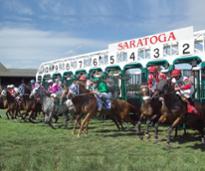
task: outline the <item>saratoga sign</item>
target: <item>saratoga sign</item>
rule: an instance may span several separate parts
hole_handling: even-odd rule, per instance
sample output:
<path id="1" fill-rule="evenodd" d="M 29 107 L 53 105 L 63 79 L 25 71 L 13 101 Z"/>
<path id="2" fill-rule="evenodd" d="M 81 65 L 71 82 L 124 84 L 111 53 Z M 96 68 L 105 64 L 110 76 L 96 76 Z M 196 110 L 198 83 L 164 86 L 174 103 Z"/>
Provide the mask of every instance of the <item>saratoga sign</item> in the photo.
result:
<path id="1" fill-rule="evenodd" d="M 158 43 L 165 43 L 170 41 L 174 41 L 176 40 L 176 36 L 175 36 L 174 32 L 167 32 L 169 33 L 164 33 L 147 37 L 132 40 L 124 42 L 122 42 L 118 43 L 117 48 L 118 46 L 118 50 L 123 50 L 132 48 L 136 48 L 145 46 L 154 45 Z"/>
<path id="2" fill-rule="evenodd" d="M 109 50 L 113 50 L 117 51 L 126 50 L 137 48 L 145 48 L 155 46 L 157 46 L 161 44 L 165 44 L 175 42 L 179 42 L 193 39 L 193 27 L 187 27 L 185 28 L 174 30 L 167 32 L 160 33 L 153 35 L 147 36 L 145 37 L 128 40 L 114 43 L 113 44 L 109 44 Z"/>

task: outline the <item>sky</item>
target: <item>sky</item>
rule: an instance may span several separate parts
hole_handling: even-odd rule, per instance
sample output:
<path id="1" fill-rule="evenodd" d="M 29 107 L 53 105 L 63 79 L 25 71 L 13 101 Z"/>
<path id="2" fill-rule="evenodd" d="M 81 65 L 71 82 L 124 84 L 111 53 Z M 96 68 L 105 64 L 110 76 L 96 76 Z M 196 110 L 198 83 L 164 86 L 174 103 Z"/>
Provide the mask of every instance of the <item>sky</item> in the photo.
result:
<path id="1" fill-rule="evenodd" d="M 0 62 L 8 68 L 38 68 L 41 62 L 69 56 L 101 50 L 108 48 L 108 44 L 124 40 L 141 37 L 152 34 L 176 29 L 193 25 L 195 31 L 201 30 L 205 29 L 205 24 L 204 20 L 205 12 L 205 0 L 99 0 L 12 0 L 0 0 Z"/>

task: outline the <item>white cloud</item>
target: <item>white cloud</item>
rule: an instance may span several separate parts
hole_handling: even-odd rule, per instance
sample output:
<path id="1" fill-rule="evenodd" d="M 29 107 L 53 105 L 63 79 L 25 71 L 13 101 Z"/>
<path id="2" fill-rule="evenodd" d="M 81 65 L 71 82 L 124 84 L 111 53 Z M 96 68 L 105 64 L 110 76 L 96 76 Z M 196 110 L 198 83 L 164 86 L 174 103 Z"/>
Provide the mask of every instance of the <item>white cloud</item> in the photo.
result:
<path id="1" fill-rule="evenodd" d="M 26 68 L 31 67 L 35 68 L 39 66 L 41 62 L 53 59 L 81 53 L 90 52 L 88 51 L 98 50 L 106 48 L 107 44 L 106 42 L 96 41 L 97 40 L 79 38 L 71 36 L 65 33 L 61 33 L 46 31 L 24 28 L 13 29 L 9 28 L 2 28 L 0 31 L 0 61 L 4 64 L 9 67 L 13 67 Z"/>

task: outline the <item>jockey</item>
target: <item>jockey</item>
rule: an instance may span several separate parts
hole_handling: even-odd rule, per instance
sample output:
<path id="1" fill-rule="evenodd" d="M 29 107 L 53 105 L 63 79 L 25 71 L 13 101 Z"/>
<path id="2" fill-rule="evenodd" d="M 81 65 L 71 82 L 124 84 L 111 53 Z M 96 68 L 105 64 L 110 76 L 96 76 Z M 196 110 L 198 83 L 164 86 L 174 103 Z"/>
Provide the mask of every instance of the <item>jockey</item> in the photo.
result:
<path id="1" fill-rule="evenodd" d="M 160 72 L 158 77 L 160 81 L 161 80 L 165 80 L 166 82 L 167 79 L 167 75 L 165 73 L 161 72 Z"/>
<path id="2" fill-rule="evenodd" d="M 75 96 L 78 95 L 79 95 L 79 85 L 78 85 L 76 80 L 74 80 L 71 85 L 70 85 L 68 89 L 69 90 L 68 93 L 68 97 L 70 94 Z"/>
<path id="3" fill-rule="evenodd" d="M 58 83 L 54 82 L 55 83 L 52 83 L 49 89 L 49 93 L 51 93 L 51 97 L 52 97 L 56 98 L 57 96 L 57 95 L 61 89 L 61 88 Z"/>
<path id="4" fill-rule="evenodd" d="M 190 113 L 197 113 L 197 111 L 195 107 L 192 105 L 194 105 L 192 101 L 192 96 L 194 92 L 194 88 L 188 77 L 182 77 L 181 72 L 181 70 L 179 69 L 174 69 L 171 74 L 172 79 L 171 81 L 174 85 L 174 87 L 177 95 L 178 94 L 182 99 L 182 100 L 186 102 L 187 104 L 187 111 Z"/>
<path id="5" fill-rule="evenodd" d="M 96 85 L 95 82 L 88 79 L 86 83 L 86 89 L 90 90 L 91 91 L 95 90 Z"/>
<path id="6" fill-rule="evenodd" d="M 48 91 L 51 95 L 53 90 L 52 89 L 53 80 L 51 79 L 47 81 L 48 83 Z"/>
<path id="7" fill-rule="evenodd" d="M 158 70 L 156 66 L 150 66 L 148 69 L 149 73 L 148 78 L 148 83 L 147 81 L 148 84 L 148 88 L 152 91 L 150 92 L 154 92 L 156 89 L 157 85 L 159 81 Z"/>
<path id="8" fill-rule="evenodd" d="M 111 99 L 112 95 L 110 91 L 109 93 L 109 89 L 107 85 L 106 80 L 103 80 L 101 77 L 100 79 L 96 79 L 97 83 L 97 94 L 99 95 L 100 99 L 100 101 L 98 98 L 98 111 L 102 111 L 101 110 L 103 106 L 103 101 L 105 102 L 107 110 L 108 109 L 112 108 L 111 107 Z"/>
<path id="9" fill-rule="evenodd" d="M 9 92 L 11 96 L 16 97 L 18 93 L 18 89 L 12 84 L 7 86 L 8 92 Z"/>
<path id="10" fill-rule="evenodd" d="M 31 88 L 32 91 L 35 87 L 35 80 L 31 79 L 33 80 L 30 80 Z"/>
<path id="11" fill-rule="evenodd" d="M 18 88 L 20 98 L 21 96 L 22 98 L 25 94 L 25 84 L 23 79 L 22 81 Z"/>

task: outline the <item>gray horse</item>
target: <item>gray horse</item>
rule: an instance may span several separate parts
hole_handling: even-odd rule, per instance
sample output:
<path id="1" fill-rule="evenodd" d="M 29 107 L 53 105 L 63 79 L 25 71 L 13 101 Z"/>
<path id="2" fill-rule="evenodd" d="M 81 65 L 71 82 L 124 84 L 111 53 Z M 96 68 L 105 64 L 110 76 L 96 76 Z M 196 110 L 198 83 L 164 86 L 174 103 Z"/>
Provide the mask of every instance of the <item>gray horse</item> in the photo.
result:
<path id="1" fill-rule="evenodd" d="M 59 92 L 56 98 L 50 97 L 47 91 L 41 86 L 37 86 L 39 87 L 34 88 L 31 93 L 29 98 L 36 97 L 40 98 L 40 102 L 42 106 L 42 110 L 44 114 L 45 118 L 44 119 L 45 123 L 47 123 L 50 127 L 55 128 L 52 123 L 52 122 L 53 117 L 56 121 L 57 123 L 58 117 L 58 116 L 63 115 L 65 118 L 65 126 L 67 125 L 68 115 L 68 109 L 64 103 L 59 104 L 57 101 L 58 101 L 62 94 L 62 92 Z"/>

